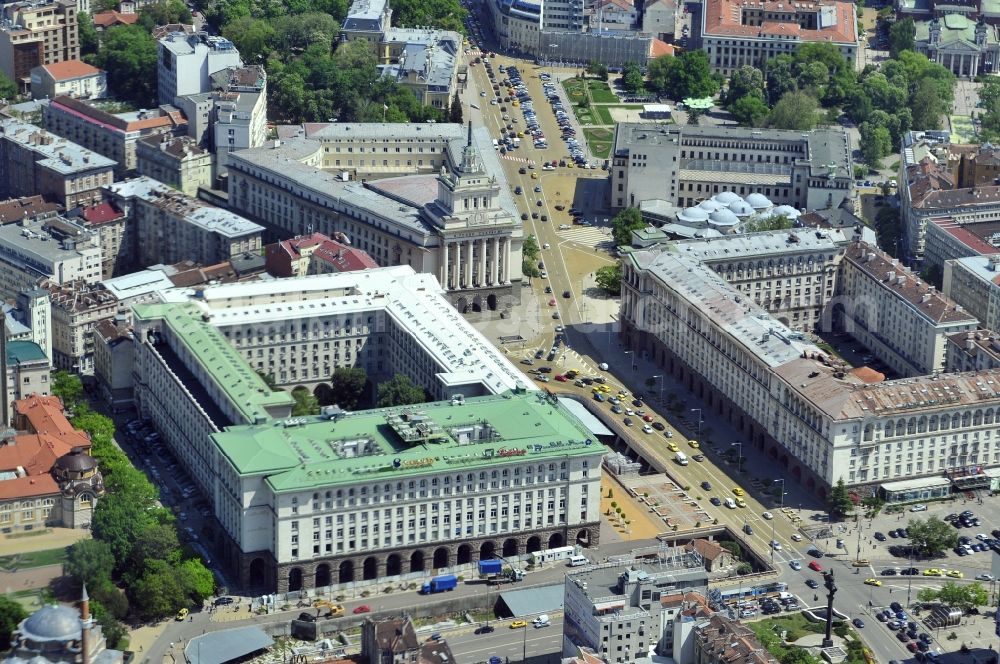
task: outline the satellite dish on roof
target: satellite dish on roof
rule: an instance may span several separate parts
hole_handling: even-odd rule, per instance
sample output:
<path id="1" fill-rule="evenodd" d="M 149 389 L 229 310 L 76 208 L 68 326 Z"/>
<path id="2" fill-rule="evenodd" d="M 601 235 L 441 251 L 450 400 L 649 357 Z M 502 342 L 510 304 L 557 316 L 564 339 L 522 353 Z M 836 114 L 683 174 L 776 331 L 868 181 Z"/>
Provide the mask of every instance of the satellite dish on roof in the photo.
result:
<path id="1" fill-rule="evenodd" d="M 398 458 L 394 458 L 393 461 L 393 467 L 398 469 L 401 465 L 401 460 Z"/>
<path id="2" fill-rule="evenodd" d="M 592 439 L 589 438 L 584 441 L 586 446 L 589 446 L 593 443 Z"/>

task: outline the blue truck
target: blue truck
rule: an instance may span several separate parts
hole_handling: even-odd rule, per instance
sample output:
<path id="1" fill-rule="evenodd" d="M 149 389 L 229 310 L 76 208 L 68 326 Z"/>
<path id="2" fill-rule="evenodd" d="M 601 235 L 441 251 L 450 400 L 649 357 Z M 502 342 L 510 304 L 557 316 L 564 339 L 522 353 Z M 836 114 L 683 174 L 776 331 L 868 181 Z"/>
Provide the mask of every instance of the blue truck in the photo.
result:
<path id="1" fill-rule="evenodd" d="M 478 567 L 480 576 L 485 577 L 488 583 L 493 584 L 500 584 L 521 581 L 524 577 L 524 573 L 521 569 L 511 566 L 504 568 L 505 561 L 502 559 L 479 560 Z"/>
<path id="2" fill-rule="evenodd" d="M 421 592 L 424 594 L 429 594 L 453 590 L 457 586 L 458 580 L 455 575 L 443 575 L 432 578 L 430 581 L 423 584 Z"/>
<path id="3" fill-rule="evenodd" d="M 480 560 L 478 564 L 480 575 L 498 575 L 502 572 L 503 566 L 503 561 L 499 559 L 490 559 L 488 560 Z"/>

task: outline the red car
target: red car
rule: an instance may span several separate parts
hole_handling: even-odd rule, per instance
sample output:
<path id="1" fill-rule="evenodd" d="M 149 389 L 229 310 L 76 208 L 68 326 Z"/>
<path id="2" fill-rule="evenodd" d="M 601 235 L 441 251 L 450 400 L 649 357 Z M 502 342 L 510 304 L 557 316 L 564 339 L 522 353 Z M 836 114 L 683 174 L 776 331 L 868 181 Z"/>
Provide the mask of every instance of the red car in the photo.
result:
<path id="1" fill-rule="evenodd" d="M 566 376 L 560 374 L 555 376 L 555 380 L 559 382 L 566 382 L 567 380 Z"/>
<path id="2" fill-rule="evenodd" d="M 642 419 L 646 422 L 651 422 L 653 421 L 653 417 L 649 414 L 645 414 Z"/>
<path id="3" fill-rule="evenodd" d="M 360 605 L 353 610 L 353 614 L 361 614 L 370 612 L 370 607 L 367 605 Z"/>
<path id="4" fill-rule="evenodd" d="M 813 561 L 809 563 L 808 567 L 813 570 L 818 572 L 822 572 L 823 570 L 821 565 L 815 561 Z"/>

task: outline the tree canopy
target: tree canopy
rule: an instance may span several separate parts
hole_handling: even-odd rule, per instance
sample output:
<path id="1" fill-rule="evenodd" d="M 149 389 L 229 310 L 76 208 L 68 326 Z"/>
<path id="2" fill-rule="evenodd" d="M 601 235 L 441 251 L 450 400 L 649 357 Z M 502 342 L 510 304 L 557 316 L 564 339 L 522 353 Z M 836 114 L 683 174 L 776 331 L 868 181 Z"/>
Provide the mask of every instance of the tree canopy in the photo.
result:
<path id="1" fill-rule="evenodd" d="M 83 393 L 83 386 L 82 381 L 79 375 L 71 373 L 65 370 L 57 370 L 52 373 L 51 378 L 51 393 L 59 398 L 62 402 L 64 409 L 70 411 L 79 403 Z"/>
<path id="2" fill-rule="evenodd" d="M 679 100 L 690 97 L 697 98 L 714 97 L 721 87 L 720 77 L 712 74 L 706 53 L 700 50 L 685 51 L 680 56 L 661 56 L 650 61 L 647 66 L 650 88 L 672 99 Z"/>
<path id="3" fill-rule="evenodd" d="M 5 595 L 0 595 L 0 653 L 8 650 L 11 646 L 11 636 L 16 629 L 19 623 L 27 617 L 27 612 L 21 604 L 12 598 Z"/>
<path id="4" fill-rule="evenodd" d="M 631 231 L 643 228 L 646 224 L 642 217 L 638 208 L 630 207 L 622 210 L 612 219 L 612 234 L 615 242 L 618 246 L 631 244 Z"/>
<path id="5" fill-rule="evenodd" d="M 397 373 L 389 380 L 378 384 L 377 391 L 377 407 L 383 407 L 421 403 L 428 401 L 424 388 L 415 384 L 407 375 Z"/>
<path id="6" fill-rule="evenodd" d="M 948 606 L 967 612 L 976 607 L 988 604 L 989 600 L 989 593 L 979 581 L 969 584 L 959 584 L 953 581 L 947 581 L 941 588 L 924 588 L 918 594 L 918 599 L 923 602 L 940 602 Z"/>
<path id="7" fill-rule="evenodd" d="M 619 295 L 621 291 L 621 279 L 622 267 L 620 262 L 616 262 L 615 264 L 599 268 L 595 274 L 596 285 L 611 295 Z"/>
<path id="8" fill-rule="evenodd" d="M 846 487 L 844 480 L 840 478 L 831 490 L 827 497 L 827 507 L 833 520 L 838 520 L 853 512 L 855 507 Z"/>
<path id="9" fill-rule="evenodd" d="M 815 128 L 817 121 L 818 102 L 815 97 L 805 92 L 799 91 L 793 91 L 785 94 L 774 106 L 767 118 L 768 126 L 778 129 L 809 131 Z"/>
<path id="10" fill-rule="evenodd" d="M 364 395 L 368 379 L 367 373 L 363 367 L 338 367 L 333 373 L 330 381 L 329 404 L 336 404 L 346 410 L 354 410 Z"/>
<path id="11" fill-rule="evenodd" d="M 117 97 L 140 107 L 148 108 L 155 105 L 157 100 L 157 44 L 147 29 L 140 25 L 115 25 L 104 32 L 98 52 L 89 58 L 93 65 L 105 70 L 109 87 Z"/>
<path id="12" fill-rule="evenodd" d="M 937 517 L 933 516 L 924 519 L 909 519 L 907 526 L 907 532 L 911 545 L 918 551 L 926 555 L 933 555 L 957 545 L 958 535 L 948 523 Z"/>
<path id="13" fill-rule="evenodd" d="M 914 19 L 907 17 L 893 23 L 889 29 L 890 58 L 896 58 L 904 51 L 914 51 L 916 31 Z"/>

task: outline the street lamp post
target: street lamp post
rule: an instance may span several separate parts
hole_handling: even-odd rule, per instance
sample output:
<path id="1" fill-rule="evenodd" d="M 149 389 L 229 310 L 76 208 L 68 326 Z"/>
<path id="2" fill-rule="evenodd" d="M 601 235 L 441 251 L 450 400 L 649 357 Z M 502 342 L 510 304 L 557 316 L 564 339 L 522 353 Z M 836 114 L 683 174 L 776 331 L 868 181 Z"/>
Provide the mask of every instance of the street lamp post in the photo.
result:
<path id="1" fill-rule="evenodd" d="M 691 412 L 698 412 L 698 435 L 701 439 L 702 423 L 703 422 L 702 415 L 702 408 L 692 408 Z"/>
<path id="2" fill-rule="evenodd" d="M 742 442 L 735 442 L 730 445 L 738 448 L 738 473 L 742 473 Z"/>

